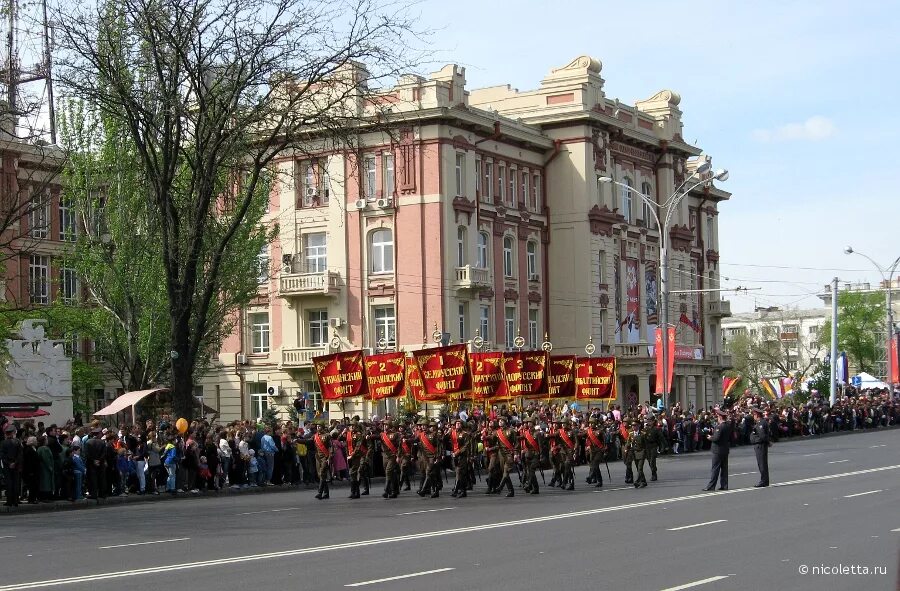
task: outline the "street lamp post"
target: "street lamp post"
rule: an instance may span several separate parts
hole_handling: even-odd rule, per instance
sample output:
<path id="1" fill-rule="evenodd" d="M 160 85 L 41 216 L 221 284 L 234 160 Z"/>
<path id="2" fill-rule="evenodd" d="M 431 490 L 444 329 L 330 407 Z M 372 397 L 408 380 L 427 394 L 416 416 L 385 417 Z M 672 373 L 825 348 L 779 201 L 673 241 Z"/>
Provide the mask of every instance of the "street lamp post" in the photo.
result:
<path id="1" fill-rule="evenodd" d="M 892 397 L 893 394 L 894 383 L 896 376 L 893 376 L 893 370 L 890 357 L 891 353 L 890 343 L 894 336 L 894 331 L 892 305 L 892 285 L 894 274 L 900 262 L 900 256 L 897 257 L 889 267 L 883 267 L 867 255 L 858 251 L 854 250 L 852 246 L 847 246 L 844 251 L 846 255 L 856 254 L 863 257 L 873 264 L 881 275 L 886 287 L 886 317 L 887 341 L 884 343 L 886 348 L 886 369 L 885 374 Z"/>
<path id="2" fill-rule="evenodd" d="M 669 404 L 668 397 L 669 393 L 668 358 L 668 348 L 666 342 L 669 319 L 669 272 L 668 235 L 666 231 L 678 204 L 694 189 L 713 180 L 724 181 L 728 179 L 729 173 L 724 169 L 715 170 L 711 178 L 695 180 L 695 178 L 708 172 L 712 166 L 708 157 L 688 178 L 683 181 L 663 203 L 658 203 L 651 197 L 635 189 L 627 184 L 617 181 L 610 177 L 606 176 L 598 178 L 599 183 L 616 185 L 637 195 L 648 206 L 647 210 L 651 212 L 660 235 L 660 274 L 661 324 L 663 329 L 662 358 L 662 365 L 663 403 L 666 408 Z M 665 213 L 661 222 L 657 208 L 665 209 Z"/>

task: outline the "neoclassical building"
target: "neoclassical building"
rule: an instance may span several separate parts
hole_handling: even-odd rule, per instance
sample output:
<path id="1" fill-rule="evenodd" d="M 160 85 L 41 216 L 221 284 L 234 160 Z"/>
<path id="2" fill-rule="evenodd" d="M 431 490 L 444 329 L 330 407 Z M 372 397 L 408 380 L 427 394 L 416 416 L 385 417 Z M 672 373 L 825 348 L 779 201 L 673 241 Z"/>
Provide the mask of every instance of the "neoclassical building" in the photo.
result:
<path id="1" fill-rule="evenodd" d="M 659 319 L 658 275 L 660 232 L 637 190 L 662 203 L 697 168 L 701 151 L 683 141 L 679 95 L 665 90 L 631 107 L 605 98 L 600 62 L 586 55 L 550 72 L 537 89 L 521 92 L 506 86 L 467 90 L 464 68 L 452 64 L 427 77 L 408 75 L 379 96 L 380 105 L 360 104 L 360 112 L 378 108 L 391 124 L 385 131 L 362 133 L 357 150 L 305 149 L 302 155 L 286 153 L 278 162 L 278 185 L 270 201 L 269 222 L 280 224 L 279 240 L 260 254 L 260 291 L 201 383 L 203 399 L 226 419 L 257 416 L 272 404 L 284 410 L 298 394 L 306 393 L 311 404 L 320 404 L 311 359 L 335 348 L 375 351 L 420 348 L 437 328 L 446 342 L 470 342 L 477 333 L 493 349 L 511 348 L 517 335 L 525 338 L 525 348 L 538 347 L 547 333 L 556 353 L 582 353 L 590 338 L 601 353 L 618 357 L 620 403 L 650 399 L 656 366 L 650 351 Z M 722 355 L 720 319 L 730 314 L 728 302 L 703 289 L 718 288 L 717 206 L 730 195 L 709 183 L 699 185 L 678 203 L 669 228 L 671 290 L 669 320 L 677 326 L 677 359 L 672 399 L 704 406 L 721 397 L 721 376 L 728 359 Z M 365 415 L 390 410 L 393 402 L 354 404 L 348 401 L 343 411 Z M 606 176 L 635 190 L 597 180 Z M 364 80 L 364 69 L 350 74 Z"/>

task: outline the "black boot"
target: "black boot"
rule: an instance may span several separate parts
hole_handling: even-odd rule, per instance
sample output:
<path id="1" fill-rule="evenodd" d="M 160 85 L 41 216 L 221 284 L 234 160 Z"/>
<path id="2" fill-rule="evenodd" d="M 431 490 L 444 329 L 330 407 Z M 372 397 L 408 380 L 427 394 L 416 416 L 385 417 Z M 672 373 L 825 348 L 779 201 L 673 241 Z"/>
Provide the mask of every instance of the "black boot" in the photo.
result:
<path id="1" fill-rule="evenodd" d="M 514 488 L 511 480 L 508 476 L 506 480 L 507 486 L 508 491 L 505 497 L 509 498 L 514 496 Z"/>
<path id="2" fill-rule="evenodd" d="M 363 489 L 362 493 L 359 493 L 359 483 L 357 486 L 357 492 L 363 496 L 367 496 L 370 494 L 369 485 L 369 479 L 368 477 L 364 477 L 362 482 L 363 488 Z"/>
<path id="3" fill-rule="evenodd" d="M 316 496 L 315 494 L 315 498 L 321 500 L 323 497 L 324 482 L 320 481 L 319 487 Z"/>
<path id="4" fill-rule="evenodd" d="M 350 486 L 351 490 L 350 495 L 348 498 L 353 499 L 357 499 L 360 497 L 359 492 L 359 482 L 351 480 Z"/>

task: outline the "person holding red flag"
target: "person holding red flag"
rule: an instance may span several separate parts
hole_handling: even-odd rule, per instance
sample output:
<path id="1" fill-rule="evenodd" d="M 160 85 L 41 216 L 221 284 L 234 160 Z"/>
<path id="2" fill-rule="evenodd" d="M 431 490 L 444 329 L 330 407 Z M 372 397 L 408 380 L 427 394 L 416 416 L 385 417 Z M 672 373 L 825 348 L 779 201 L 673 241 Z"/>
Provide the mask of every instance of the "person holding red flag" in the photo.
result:
<path id="1" fill-rule="evenodd" d="M 449 442 L 449 446 L 452 452 L 452 456 L 455 474 L 455 484 L 451 496 L 459 498 L 463 498 L 467 497 L 467 490 L 470 478 L 469 473 L 469 454 L 471 446 L 471 436 L 468 432 L 462 419 L 457 419 L 454 424 L 454 428 L 450 430 L 446 438 Z"/>
<path id="2" fill-rule="evenodd" d="M 517 437 L 515 429 L 509 428 L 505 417 L 501 415 L 498 421 L 499 426 L 495 431 L 500 465 L 502 472 L 501 479 L 497 487 L 497 492 L 501 491 L 505 485 L 508 490 L 506 497 L 514 497 L 514 489 L 510 474 L 512 468 L 515 461 Z"/>

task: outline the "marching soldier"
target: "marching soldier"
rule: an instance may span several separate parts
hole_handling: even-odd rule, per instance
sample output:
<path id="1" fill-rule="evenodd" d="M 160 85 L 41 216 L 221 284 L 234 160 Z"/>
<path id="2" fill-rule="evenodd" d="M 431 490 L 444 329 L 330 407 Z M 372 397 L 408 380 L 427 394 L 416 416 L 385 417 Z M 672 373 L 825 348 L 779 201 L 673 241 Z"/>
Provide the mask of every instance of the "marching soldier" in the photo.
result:
<path id="1" fill-rule="evenodd" d="M 553 428 L 550 434 L 550 458 L 553 474 L 549 486 L 553 487 L 559 485 L 562 489 L 563 483 L 563 475 L 562 470 L 565 456 L 560 439 L 557 434 L 562 430 L 562 421 L 557 419 L 553 423 Z"/>
<path id="2" fill-rule="evenodd" d="M 500 466 L 502 471 L 500 481 L 495 492 L 500 492 L 506 484 L 508 489 L 507 498 L 514 496 L 514 489 L 510 474 L 512 468 L 515 460 L 516 446 L 516 430 L 507 427 L 506 419 L 502 416 L 499 420 L 499 427 L 495 430 L 496 439 L 498 443 L 498 451 Z"/>
<path id="3" fill-rule="evenodd" d="M 443 456 L 441 438 L 437 431 L 437 424 L 423 419 L 418 423 L 423 427 L 418 434 L 420 457 L 424 466 L 424 474 L 422 488 L 416 493 L 424 497 L 430 493 L 430 498 L 438 498 L 442 485 L 440 466 Z"/>
<path id="4" fill-rule="evenodd" d="M 764 411 L 756 406 L 751 406 L 751 410 L 755 419 L 755 423 L 750 434 L 750 440 L 753 445 L 760 474 L 760 479 L 754 487 L 769 487 L 768 457 L 769 435 L 769 427 L 764 415 Z"/>
<path id="5" fill-rule="evenodd" d="M 706 436 L 711 443 L 712 461 L 710 481 L 704 491 L 711 491 L 715 489 L 717 480 L 720 484 L 719 490 L 728 490 L 728 460 L 732 430 L 731 423 L 728 419 L 728 414 L 720 409 L 715 410 L 718 422 L 712 434 Z"/>
<path id="6" fill-rule="evenodd" d="M 626 467 L 625 484 L 634 484 L 634 475 L 632 466 L 634 459 L 633 452 L 627 444 L 630 436 L 631 423 L 631 419 L 625 419 L 620 423 L 617 435 L 619 440 L 622 453 L 622 459 Z"/>
<path id="7" fill-rule="evenodd" d="M 471 437 L 465 428 L 465 424 L 461 419 L 457 419 L 452 430 L 448 434 L 455 473 L 455 484 L 451 496 L 461 498 L 467 497 L 467 489 L 469 485 L 469 456 L 471 449 Z"/>
<path id="8" fill-rule="evenodd" d="M 414 435 L 407 433 L 407 427 L 404 423 L 400 422 L 397 426 L 400 445 L 398 450 L 397 461 L 399 471 L 400 481 L 399 485 L 403 487 L 402 490 L 407 491 L 411 490 L 411 474 L 413 453 Z"/>
<path id="9" fill-rule="evenodd" d="M 365 452 L 362 458 L 360 469 L 360 483 L 363 489 L 360 495 L 365 496 L 370 495 L 370 488 L 372 472 L 373 471 L 376 436 L 374 430 L 369 426 L 365 431 L 364 438 Z"/>
<path id="10" fill-rule="evenodd" d="M 496 437 L 495 430 L 498 424 L 492 420 L 490 429 L 485 427 L 481 435 L 484 451 L 488 459 L 487 476 L 487 489 L 486 494 L 494 494 L 500 492 L 500 482 L 502 469 L 500 465 L 499 450 L 499 442 Z"/>
<path id="11" fill-rule="evenodd" d="M 655 415 L 651 414 L 646 421 L 644 433 L 644 437 L 646 445 L 646 457 L 651 473 L 651 481 L 657 481 L 657 459 L 659 447 L 662 442 L 662 436 L 657 423 Z"/>
<path id="12" fill-rule="evenodd" d="M 364 436 L 362 432 L 359 420 L 354 418 L 349 429 L 346 430 L 342 438 L 346 445 L 347 460 L 349 467 L 351 493 L 349 499 L 360 499 L 360 482 L 364 459 L 367 452 Z"/>
<path id="13" fill-rule="evenodd" d="M 578 434 L 576 430 L 572 429 L 570 419 L 566 418 L 563 423 L 563 427 L 556 431 L 555 435 L 561 456 L 561 464 L 560 468 L 562 475 L 562 479 L 560 488 L 571 491 L 574 490 L 574 472 L 575 456 L 577 449 Z"/>
<path id="14" fill-rule="evenodd" d="M 636 476 L 633 483 L 635 488 L 642 488 L 647 486 L 644 470 L 645 455 L 647 444 L 645 439 L 645 435 L 641 432 L 641 422 L 635 419 L 632 423 L 632 429 L 629 434 L 626 444 L 626 450 L 631 456 L 635 466 Z"/>
<path id="15" fill-rule="evenodd" d="M 380 436 L 383 461 L 385 473 L 385 486 L 383 498 L 397 498 L 399 493 L 400 479 L 398 461 L 402 441 L 400 436 L 396 429 L 398 422 L 385 422 L 384 429 Z"/>
<path id="16" fill-rule="evenodd" d="M 331 438 L 328 436 L 324 420 L 320 420 L 317 424 L 317 432 L 312 436 L 311 441 L 315 449 L 316 471 L 319 482 L 319 488 L 315 498 L 320 500 L 329 499 L 329 490 L 330 468 L 332 452 L 331 445 Z"/>
<path id="17" fill-rule="evenodd" d="M 603 487 L 602 471 L 599 465 L 604 458 L 607 449 L 605 444 L 603 431 L 598 429 L 598 422 L 595 418 L 591 418 L 588 427 L 585 431 L 585 440 L 590 470 L 586 483 L 594 483 L 596 488 Z"/>
<path id="18" fill-rule="evenodd" d="M 541 440 L 543 436 L 534 429 L 535 420 L 533 416 L 527 416 L 521 432 L 522 437 L 520 439 L 522 454 L 522 458 L 524 469 L 524 481 L 526 493 L 535 495 L 539 494 L 539 485 L 536 476 L 536 471 L 540 470 L 541 454 Z"/>

